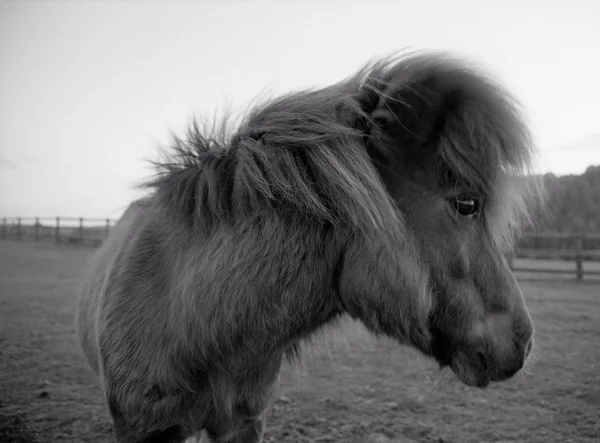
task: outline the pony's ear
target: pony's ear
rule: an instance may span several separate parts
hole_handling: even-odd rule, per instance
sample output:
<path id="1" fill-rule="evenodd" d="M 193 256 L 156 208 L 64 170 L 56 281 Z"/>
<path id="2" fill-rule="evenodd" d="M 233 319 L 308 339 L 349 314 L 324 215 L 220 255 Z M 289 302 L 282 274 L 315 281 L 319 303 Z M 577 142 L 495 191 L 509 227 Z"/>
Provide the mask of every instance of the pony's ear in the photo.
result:
<path id="1" fill-rule="evenodd" d="M 442 126 L 447 110 L 445 105 L 449 96 L 445 91 L 436 88 L 435 79 L 428 79 L 426 81 L 392 92 L 391 96 L 383 95 L 372 115 L 374 123 L 389 137 L 398 142 L 404 142 L 413 141 L 417 143 L 435 142 Z"/>
<path id="2" fill-rule="evenodd" d="M 378 80 L 376 84 L 367 84 L 363 87 L 358 101 L 366 118 L 369 133 L 375 135 L 374 139 L 379 139 L 385 144 L 392 146 L 400 146 L 404 149 L 420 148 L 424 145 L 435 145 L 443 132 L 447 120 L 456 112 L 462 96 L 461 76 L 452 70 L 450 65 L 421 64 L 413 63 L 407 65 L 400 63 Z"/>

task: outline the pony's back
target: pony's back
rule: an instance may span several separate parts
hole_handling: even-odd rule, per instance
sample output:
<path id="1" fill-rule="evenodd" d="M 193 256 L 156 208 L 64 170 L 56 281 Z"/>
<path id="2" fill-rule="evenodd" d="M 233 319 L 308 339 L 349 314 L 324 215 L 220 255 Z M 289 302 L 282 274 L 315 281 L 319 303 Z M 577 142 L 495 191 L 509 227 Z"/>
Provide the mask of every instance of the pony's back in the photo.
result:
<path id="1" fill-rule="evenodd" d="M 107 282 L 119 251 L 124 247 L 124 243 L 130 236 L 130 231 L 134 230 L 139 220 L 147 210 L 147 200 L 137 200 L 130 205 L 116 224 L 100 248 L 93 254 L 88 263 L 79 296 L 76 323 L 77 333 L 81 347 L 89 363 L 96 374 L 100 374 L 99 359 L 99 352 L 97 338 L 100 307 Z"/>

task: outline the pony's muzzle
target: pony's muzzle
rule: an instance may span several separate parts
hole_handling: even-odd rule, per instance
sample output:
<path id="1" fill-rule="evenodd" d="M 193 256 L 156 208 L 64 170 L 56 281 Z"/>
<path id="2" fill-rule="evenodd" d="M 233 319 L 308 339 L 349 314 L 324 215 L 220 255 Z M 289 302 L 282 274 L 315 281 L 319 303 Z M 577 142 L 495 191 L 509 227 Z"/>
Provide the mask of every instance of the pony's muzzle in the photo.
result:
<path id="1" fill-rule="evenodd" d="M 497 352 L 491 356 L 493 363 L 488 365 L 491 381 L 503 381 L 512 377 L 522 369 L 533 348 L 534 340 L 533 326 L 529 321 L 525 326 L 521 326 L 518 333 L 513 331 L 513 338 L 508 348 L 500 346 L 496 348 Z"/>
<path id="2" fill-rule="evenodd" d="M 508 315 L 505 314 L 491 317 L 477 328 L 481 333 L 471 336 L 471 340 L 458 348 L 452 355 L 450 365 L 452 369 L 465 384 L 472 386 L 485 387 L 491 382 L 497 382 L 504 381 L 512 377 L 522 369 L 533 347 L 533 325 L 528 317 L 524 322 L 519 321 L 516 328 Z"/>

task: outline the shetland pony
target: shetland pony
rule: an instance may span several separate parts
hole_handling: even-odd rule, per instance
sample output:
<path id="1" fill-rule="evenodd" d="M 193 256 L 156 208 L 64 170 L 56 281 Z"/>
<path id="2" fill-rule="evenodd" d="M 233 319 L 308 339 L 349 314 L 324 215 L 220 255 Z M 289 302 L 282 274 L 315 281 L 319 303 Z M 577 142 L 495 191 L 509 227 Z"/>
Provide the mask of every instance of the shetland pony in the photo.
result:
<path id="1" fill-rule="evenodd" d="M 213 442 L 254 443 L 262 440 L 267 408 L 283 358 L 297 355 L 302 340 L 345 313 L 363 323 L 373 334 L 389 336 L 450 367 L 465 384 L 480 387 L 508 379 L 520 370 L 533 346 L 533 324 L 516 281 L 503 257 L 539 194 L 520 179 L 529 169 L 533 149 L 517 103 L 506 91 L 468 63 L 443 53 L 413 53 L 371 63 L 354 75 L 328 88 L 293 93 L 255 107 L 237 127 L 210 132 L 193 123 L 185 138 L 175 138 L 169 157 L 148 184 L 150 196 L 131 205 L 91 261 L 81 292 L 76 323 L 82 350 L 99 377 L 113 422 L 116 442 L 178 442 L 203 430 Z"/>

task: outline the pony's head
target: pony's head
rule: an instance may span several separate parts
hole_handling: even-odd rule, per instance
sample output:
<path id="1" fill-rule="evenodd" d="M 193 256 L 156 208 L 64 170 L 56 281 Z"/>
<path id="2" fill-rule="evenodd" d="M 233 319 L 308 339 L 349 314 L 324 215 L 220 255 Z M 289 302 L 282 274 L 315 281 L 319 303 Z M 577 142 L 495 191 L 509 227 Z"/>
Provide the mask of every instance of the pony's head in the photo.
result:
<path id="1" fill-rule="evenodd" d="M 505 254 L 511 246 L 515 232 L 528 218 L 531 203 L 538 201 L 539 187 L 522 176 L 530 166 L 532 151 L 530 138 L 514 100 L 502 89 L 466 64 L 446 56 L 419 54 L 394 63 L 386 62 L 376 65 L 367 72 L 349 108 L 350 119 L 364 132 L 367 151 L 387 190 L 403 215 L 406 233 L 416 243 L 421 266 L 428 278 L 428 295 L 414 293 L 414 297 L 426 297 L 426 315 L 419 316 L 426 325 L 411 325 L 423 328 L 428 339 L 414 343 L 443 366 L 450 366 L 465 384 L 483 387 L 491 381 L 505 380 L 520 370 L 532 348 L 534 327 L 518 285 L 505 259 Z"/>
<path id="2" fill-rule="evenodd" d="M 318 302 L 307 301 L 297 306 L 347 312 L 374 332 L 386 334 L 415 347 L 453 369 L 466 384 L 481 386 L 510 377 L 521 368 L 532 347 L 533 325 L 518 286 L 504 258 L 516 230 L 523 224 L 538 194 L 523 176 L 530 164 L 532 153 L 530 139 L 515 102 L 508 93 L 466 64 L 440 54 L 418 54 L 375 63 L 349 79 L 324 89 L 288 95 L 255 108 L 233 134 L 203 135 L 194 125 L 187 141 L 176 139 L 175 160 L 161 164 L 163 173 L 151 183 L 167 216 L 173 216 L 192 230 L 209 231 L 250 218 L 268 220 L 300 244 L 286 255 L 272 256 L 273 270 L 289 262 L 286 269 L 309 269 L 308 275 L 332 274 L 334 278 L 322 280 L 335 287 L 308 291 L 297 289 L 299 298 L 319 297 Z M 304 323 L 311 323 L 309 313 L 302 313 Z M 287 286 L 276 293 L 295 290 Z M 330 304 L 331 293 L 339 298 Z M 317 319 L 331 317 L 314 314 Z"/>

